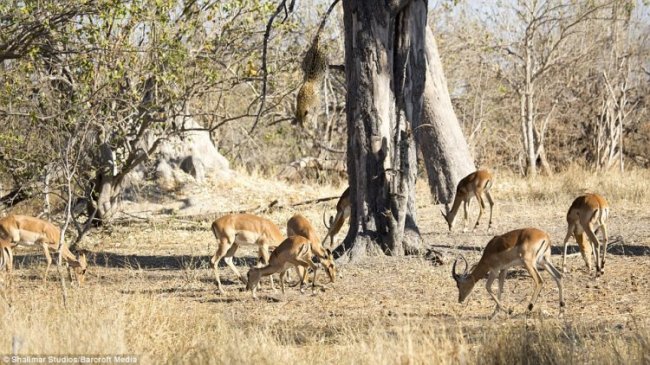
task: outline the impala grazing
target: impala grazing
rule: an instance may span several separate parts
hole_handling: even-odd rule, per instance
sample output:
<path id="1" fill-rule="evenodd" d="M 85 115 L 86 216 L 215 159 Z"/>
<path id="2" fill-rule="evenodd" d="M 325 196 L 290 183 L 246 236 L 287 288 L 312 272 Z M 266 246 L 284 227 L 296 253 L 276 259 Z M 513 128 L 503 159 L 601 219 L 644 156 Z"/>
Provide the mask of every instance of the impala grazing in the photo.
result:
<path id="1" fill-rule="evenodd" d="M 274 247 L 281 243 L 284 238 L 278 227 L 274 223 L 267 219 L 257 216 L 249 214 L 230 214 L 219 218 L 212 223 L 212 231 L 217 240 L 217 251 L 211 259 L 211 265 L 214 270 L 217 283 L 220 293 L 224 294 L 218 271 L 218 265 L 222 258 L 230 268 L 240 279 L 245 285 L 247 281 L 243 275 L 241 275 L 233 263 L 232 258 L 240 245 L 257 245 L 261 264 L 267 265 L 269 258 L 269 248 Z M 271 285 L 273 288 L 273 280 L 271 277 Z"/>
<path id="2" fill-rule="evenodd" d="M 475 197 L 479 204 L 479 214 L 474 229 L 478 227 L 480 220 L 485 208 L 483 197 L 484 194 L 490 206 L 490 217 L 488 227 L 488 231 L 491 227 L 494 202 L 489 191 L 493 184 L 493 176 L 488 170 L 478 170 L 461 179 L 458 184 L 453 204 L 451 210 L 447 214 L 441 212 L 447 223 L 450 232 L 454 225 L 456 216 L 459 210 L 461 203 L 463 203 L 464 215 L 464 230 L 465 232 L 468 220 L 468 209 L 471 198 Z"/>
<path id="3" fill-rule="evenodd" d="M 18 215 L 11 215 L 4 218 L 0 219 L 0 244 L 3 248 L 3 254 L 7 269 L 10 273 L 12 269 L 11 256 L 11 247 L 18 245 L 31 246 L 38 245 L 42 246 L 47 263 L 43 279 L 44 283 L 47 279 L 47 275 L 52 262 L 50 250 L 57 251 L 60 240 L 60 230 L 52 224 L 48 222 L 34 217 Z M 83 284 L 87 267 L 87 262 L 85 253 L 81 253 L 75 257 L 65 245 L 62 248 L 62 255 L 68 266 L 74 270 L 75 277 L 79 285 Z"/>
<path id="4" fill-rule="evenodd" d="M 526 228 L 509 232 L 491 239 L 485 248 L 478 264 L 468 273 L 468 264 L 464 257 L 461 257 L 465 263 L 465 269 L 463 274 L 456 274 L 456 267 L 458 259 L 453 263 L 452 276 L 456 282 L 459 290 L 459 302 L 462 303 L 471 292 L 476 282 L 484 278 L 488 274 L 486 289 L 496 303 L 496 308 L 491 318 L 495 316 L 499 311 L 504 309 L 500 301 L 508 268 L 515 266 L 523 266 L 530 274 L 535 284 L 531 300 L 528 306 L 528 311 L 532 310 L 534 305 L 541 290 L 543 281 L 537 269 L 538 265 L 543 266 L 550 274 L 556 282 L 559 290 L 559 298 L 561 311 L 565 305 L 563 295 L 561 274 L 553 265 L 550 260 L 551 244 L 549 235 L 544 231 L 534 228 Z M 492 285 L 497 276 L 499 280 L 498 296 L 492 292 Z"/>
<path id="5" fill-rule="evenodd" d="M 334 248 L 334 237 L 341 229 L 346 219 L 350 216 L 351 212 L 350 201 L 350 192 L 348 187 L 342 194 L 337 203 L 336 208 L 337 212 L 335 217 L 330 216 L 329 225 L 325 222 L 325 215 L 323 212 L 323 222 L 328 231 L 321 244 L 323 246 L 328 237 L 330 238 L 330 248 Z"/>
<path id="6" fill-rule="evenodd" d="M 316 283 L 317 266 L 312 261 L 311 242 L 306 238 L 302 236 L 291 236 L 286 239 L 272 252 L 267 266 L 259 268 L 251 268 L 248 273 L 248 277 L 247 290 L 252 290 L 253 294 L 253 298 L 256 298 L 256 291 L 257 285 L 262 276 L 269 276 L 275 273 L 280 273 L 280 283 L 282 292 L 284 295 L 284 276 L 287 270 L 295 266 L 302 266 L 305 271 L 310 268 L 313 270 L 312 291 L 315 289 Z M 303 292 L 302 287 L 304 276 L 300 278 L 301 292 Z"/>
<path id="7" fill-rule="evenodd" d="M 304 237 L 308 239 L 311 245 L 311 251 L 318 259 L 325 270 L 331 282 L 334 282 L 336 277 L 336 269 L 333 257 L 331 251 L 322 247 L 322 244 L 315 230 L 308 220 L 303 216 L 299 214 L 296 214 L 291 217 L 287 223 L 287 236 L 293 236 L 295 235 Z M 302 278 L 301 282 L 304 281 L 305 272 L 301 274 L 302 266 L 296 266 L 297 274 Z"/>
<path id="8" fill-rule="evenodd" d="M 596 267 L 597 275 L 604 273 L 605 259 L 608 242 L 608 237 L 606 223 L 609 213 L 609 206 L 607 202 L 601 195 L 595 194 L 586 194 L 575 199 L 572 204 L 567 214 L 567 219 L 568 227 L 567 234 L 564 240 L 564 250 L 562 262 L 562 269 L 566 273 L 566 259 L 568 239 L 574 236 L 579 246 L 583 258 L 589 270 L 592 268 L 592 251 L 596 255 Z M 596 235 L 599 229 L 602 231 L 603 238 L 602 251 L 602 260 L 601 262 L 600 253 L 601 245 Z M 585 234 L 587 235 L 588 241 L 585 240 Z"/>

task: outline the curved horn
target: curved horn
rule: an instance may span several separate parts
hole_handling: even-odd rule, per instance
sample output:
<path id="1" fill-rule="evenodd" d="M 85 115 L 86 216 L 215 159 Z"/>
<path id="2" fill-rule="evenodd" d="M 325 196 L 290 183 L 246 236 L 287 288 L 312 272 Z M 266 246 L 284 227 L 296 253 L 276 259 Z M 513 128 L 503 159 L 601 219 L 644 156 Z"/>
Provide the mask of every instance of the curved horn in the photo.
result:
<path id="1" fill-rule="evenodd" d="M 468 273 L 469 266 L 467 261 L 463 255 L 461 255 L 461 257 L 463 260 L 465 264 L 464 274 L 462 275 L 467 275 Z"/>
<path id="2" fill-rule="evenodd" d="M 331 226 L 331 222 L 329 227 L 326 221 L 325 214 L 327 209 L 326 206 L 323 212 L 323 223 L 329 232 Z"/>
<path id="3" fill-rule="evenodd" d="M 449 224 L 449 221 L 448 214 L 445 214 L 445 212 L 441 210 L 442 211 L 440 211 L 443 217 L 448 224 Z"/>
<path id="4" fill-rule="evenodd" d="M 459 276 L 456 272 L 456 268 L 458 260 L 458 258 L 454 261 L 452 269 L 452 277 L 456 280 L 458 280 Z"/>

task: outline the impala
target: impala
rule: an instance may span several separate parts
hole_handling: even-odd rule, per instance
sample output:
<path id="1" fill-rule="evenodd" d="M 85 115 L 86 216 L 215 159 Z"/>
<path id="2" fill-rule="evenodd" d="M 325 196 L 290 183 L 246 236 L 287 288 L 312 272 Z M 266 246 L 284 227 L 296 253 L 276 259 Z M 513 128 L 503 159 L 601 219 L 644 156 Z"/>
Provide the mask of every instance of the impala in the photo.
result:
<path id="1" fill-rule="evenodd" d="M 262 276 L 268 276 L 276 273 L 280 273 L 280 283 L 282 292 L 284 295 L 284 276 L 287 270 L 295 266 L 299 266 L 303 267 L 305 271 L 310 268 L 313 269 L 312 292 L 316 285 L 316 280 L 317 266 L 312 261 L 311 242 L 306 238 L 302 236 L 291 236 L 286 239 L 272 252 L 267 265 L 260 268 L 251 268 L 248 273 L 247 290 L 252 290 L 253 298 L 256 298 L 256 290 L 258 282 Z M 302 287 L 304 276 L 300 278 L 301 284 L 301 292 L 303 292 Z"/>
<path id="2" fill-rule="evenodd" d="M 575 199 L 572 204 L 567 214 L 568 231 L 564 241 L 564 250 L 562 262 L 562 269 L 566 273 L 566 264 L 567 244 L 569 239 L 574 236 L 579 246 L 583 258 L 589 270 L 592 268 L 592 251 L 596 255 L 596 267 L 597 275 L 604 273 L 605 257 L 607 250 L 608 239 L 606 223 L 609 213 L 609 206 L 607 202 L 601 195 L 595 194 L 586 194 Z M 600 249 L 601 245 L 596 235 L 598 230 L 602 230 L 603 239 L 602 252 L 602 261 L 600 261 Z M 589 241 L 585 242 L 585 232 L 588 237 Z"/>
<path id="3" fill-rule="evenodd" d="M 0 219 L 0 246 L 4 247 L 3 254 L 4 255 L 8 271 L 11 272 L 12 268 L 11 258 L 12 260 L 11 248 L 7 247 L 19 245 L 28 246 L 38 245 L 42 246 L 47 263 L 43 279 L 44 283 L 47 279 L 47 275 L 52 262 L 50 250 L 54 251 L 58 250 L 60 239 L 60 230 L 49 222 L 34 217 L 18 215 L 11 215 L 4 218 Z M 76 256 L 69 250 L 67 246 L 63 245 L 61 253 L 69 268 L 74 269 L 75 277 L 79 285 L 83 284 L 87 267 L 87 262 L 85 253 L 80 253 Z"/>
<path id="4" fill-rule="evenodd" d="M 461 179 L 458 184 L 454 200 L 451 211 L 446 214 L 443 211 L 442 214 L 448 225 L 450 232 L 454 225 L 456 216 L 459 210 L 461 203 L 463 203 L 464 217 L 464 230 L 466 230 L 468 219 L 468 209 L 470 201 L 472 197 L 476 198 L 479 204 L 479 214 L 474 229 L 478 227 L 482 215 L 484 211 L 485 206 L 482 195 L 485 195 L 490 206 L 490 216 L 488 230 L 491 229 L 493 208 L 494 204 L 492 197 L 489 191 L 493 184 L 493 176 L 488 170 L 478 170 Z"/>
<path id="5" fill-rule="evenodd" d="M 349 186 L 342 194 L 337 203 L 336 208 L 337 212 L 335 217 L 330 216 L 329 225 L 325 222 L 325 215 L 323 212 L 323 222 L 328 231 L 326 235 L 321 243 L 321 247 L 324 244 L 328 237 L 330 238 L 330 248 L 333 248 L 334 244 L 334 237 L 341 229 L 345 221 L 351 214 L 350 199 L 349 195 L 350 193 Z"/>
<path id="6" fill-rule="evenodd" d="M 322 247 L 322 244 L 314 228 L 306 218 L 300 214 L 296 214 L 291 217 L 287 223 L 287 236 L 292 236 L 297 235 L 307 238 L 311 245 L 311 251 L 318 259 L 325 270 L 331 282 L 335 282 L 336 270 L 334 260 L 331 251 Z M 302 266 L 296 266 L 298 276 L 302 278 L 301 282 L 304 281 L 305 272 L 301 274 Z"/>
<path id="7" fill-rule="evenodd" d="M 496 308 L 491 318 L 495 316 L 503 307 L 500 300 L 508 268 L 515 266 L 523 266 L 530 274 L 535 284 L 531 300 L 528 306 L 528 311 L 532 310 L 542 287 L 542 280 L 537 268 L 538 266 L 543 266 L 557 283 L 561 310 L 565 305 L 563 295 L 561 274 L 553 265 L 550 260 L 551 246 L 549 235 L 544 231 L 534 228 L 526 228 L 512 231 L 493 238 L 489 241 L 478 264 L 468 273 L 468 264 L 464 257 L 461 257 L 465 263 L 465 269 L 463 274 L 456 274 L 457 258 L 452 267 L 452 276 L 456 282 L 459 292 L 459 303 L 463 302 L 472 290 L 476 282 L 488 275 L 486 286 L 487 291 L 496 303 Z M 493 294 L 492 285 L 497 276 L 499 281 L 498 295 Z"/>
<path id="8" fill-rule="evenodd" d="M 277 246 L 283 241 L 283 237 L 279 229 L 274 223 L 267 219 L 257 216 L 249 214 L 230 214 L 221 217 L 214 221 L 211 228 L 214 235 L 217 240 L 217 251 L 211 259 L 211 265 L 214 270 L 219 292 L 224 294 L 218 270 L 218 265 L 222 258 L 230 268 L 245 285 L 247 282 L 246 277 L 242 276 L 232 262 L 232 258 L 240 245 L 257 245 L 260 259 L 260 264 L 267 264 L 269 257 L 269 248 Z M 271 277 L 271 285 L 273 288 L 273 280 Z"/>

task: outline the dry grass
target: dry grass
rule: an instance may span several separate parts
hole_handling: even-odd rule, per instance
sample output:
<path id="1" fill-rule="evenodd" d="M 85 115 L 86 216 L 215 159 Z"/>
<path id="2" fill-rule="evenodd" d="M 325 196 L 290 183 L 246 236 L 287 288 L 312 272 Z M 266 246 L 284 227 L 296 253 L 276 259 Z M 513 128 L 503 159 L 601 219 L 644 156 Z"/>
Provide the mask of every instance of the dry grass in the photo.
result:
<path id="1" fill-rule="evenodd" d="M 210 205 L 217 212 L 265 204 L 277 197 L 285 203 L 338 194 L 343 188 L 285 184 L 241 175 L 236 182 L 216 182 L 213 189 L 201 189 L 200 204 L 149 220 L 115 227 L 110 231 L 94 233 L 85 242 L 96 253 L 91 276 L 83 289 L 70 289 L 67 308 L 62 305 L 60 290 L 52 275 L 47 286 L 39 282 L 44 264 L 36 252 L 19 251 L 14 291 L 6 293 L 8 302 L 0 299 L 1 330 L 0 353 L 11 353 L 13 341 L 21 354 L 139 354 L 143 363 L 372 363 L 597 363 L 650 364 L 650 264 L 650 217 L 643 182 L 648 176 L 647 170 L 607 179 L 575 169 L 550 178 L 542 177 L 533 183 L 499 172 L 494 194 L 498 204 L 495 212 L 496 232 L 532 225 L 548 230 L 558 246 L 566 231 L 564 216 L 573 196 L 587 189 L 604 193 L 613 206 L 609 229 L 612 239 L 607 275 L 597 279 L 583 270 L 581 258 L 573 256 L 567 260 L 571 271 L 565 276 L 566 313 L 558 316 L 557 289 L 547 273 L 537 312 L 528 315 L 524 309 L 531 290 L 531 279 L 522 271 L 514 269 L 506 283 L 505 304 L 514 308 L 514 315 L 487 320 L 494 307 L 481 282 L 463 305 L 457 303 L 457 290 L 451 278 L 449 265 L 435 267 L 422 258 L 372 257 L 360 264 L 340 267 L 341 279 L 314 296 L 289 289 L 285 297 L 265 287 L 259 292 L 261 300 L 253 300 L 225 266 L 220 271 L 229 295 L 217 295 L 212 272 L 207 268 L 208 256 L 214 248 L 214 239 L 208 230 L 209 220 L 196 222 L 182 215 L 204 214 Z M 474 233 L 448 233 L 436 206 L 429 204 L 425 186 L 420 186 L 420 226 L 427 243 L 452 254 L 463 252 L 471 263 L 480 258 L 480 249 L 494 233 L 480 229 Z M 320 222 L 323 209 L 335 205 L 331 202 L 300 210 L 325 234 Z M 267 215 L 282 227 L 293 211 L 282 210 Z M 160 201 L 160 207 L 176 204 L 188 196 L 176 196 L 176 200 Z M 128 207 L 133 215 L 151 208 L 133 205 Z M 253 250 L 242 248 L 239 258 L 253 257 Z M 240 270 L 245 272 L 245 260 L 239 260 Z"/>
<path id="2" fill-rule="evenodd" d="M 622 173 L 616 169 L 606 172 L 597 172 L 591 173 L 584 171 L 579 165 L 571 165 L 563 171 L 552 176 L 546 176 L 542 175 L 532 179 L 521 178 L 511 171 L 497 171 L 497 184 L 495 188 L 495 194 L 499 194 L 503 199 L 521 201 L 519 202 L 540 201 L 555 203 L 561 203 L 578 195 L 588 192 L 597 192 L 604 195 L 610 203 L 620 203 L 646 201 L 650 200 L 650 189 L 648 189 L 648 181 L 650 181 L 650 170 L 642 169 L 634 169 Z"/>

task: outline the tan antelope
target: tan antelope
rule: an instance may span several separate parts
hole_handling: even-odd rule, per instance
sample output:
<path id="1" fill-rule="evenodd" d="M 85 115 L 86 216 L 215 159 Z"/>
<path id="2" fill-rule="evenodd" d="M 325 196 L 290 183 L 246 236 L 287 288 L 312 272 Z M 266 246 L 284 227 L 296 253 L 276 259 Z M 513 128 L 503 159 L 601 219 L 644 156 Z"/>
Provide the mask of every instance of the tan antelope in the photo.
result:
<path id="1" fill-rule="evenodd" d="M 212 225 L 212 231 L 217 241 L 217 251 L 211 259 L 211 265 L 214 270 L 217 283 L 220 293 L 225 294 L 219 276 L 218 265 L 222 258 L 230 268 L 245 285 L 247 282 L 246 278 L 240 274 L 232 261 L 233 256 L 240 245 L 257 245 L 260 261 L 259 265 L 268 263 L 269 255 L 269 249 L 278 245 L 282 242 L 284 238 L 278 227 L 274 223 L 267 219 L 257 216 L 249 214 L 230 214 L 221 217 L 215 220 Z M 271 285 L 273 288 L 273 280 L 271 277 Z"/>
<path id="2" fill-rule="evenodd" d="M 551 243 L 549 235 L 544 231 L 534 228 L 526 228 L 508 232 L 500 236 L 496 236 L 490 240 L 484 250 L 480 260 L 468 274 L 468 262 L 462 257 L 465 264 L 464 274 L 456 274 L 456 267 L 458 259 L 453 263 L 452 276 L 456 282 L 459 292 L 459 303 L 463 302 L 472 290 L 476 282 L 488 275 L 486 286 L 487 291 L 496 303 L 496 308 L 491 317 L 495 316 L 503 307 L 500 300 L 508 268 L 516 266 L 523 266 L 530 274 L 535 284 L 532 296 L 527 309 L 531 311 L 541 290 L 543 281 L 538 271 L 538 266 L 543 266 L 557 283 L 561 310 L 565 306 L 562 285 L 562 275 L 553 265 L 550 259 L 551 251 Z M 499 280 L 498 295 L 493 294 L 492 285 L 497 276 Z"/>
<path id="3" fill-rule="evenodd" d="M 591 270 L 593 265 L 592 260 L 592 251 L 596 257 L 596 270 L 598 275 L 604 273 L 605 258 L 607 250 L 608 238 L 606 223 L 609 213 L 609 206 L 606 200 L 601 195 L 595 194 L 586 194 L 575 199 L 569 209 L 567 216 L 567 221 L 568 225 L 567 234 L 564 240 L 564 250 L 562 262 L 562 269 L 566 273 L 566 259 L 568 239 L 574 236 L 578 244 L 580 251 L 588 269 Z M 596 235 L 599 229 L 602 231 L 603 240 L 602 249 L 602 262 L 600 256 L 601 245 Z M 585 234 L 587 235 L 588 241 L 585 240 Z"/>
<path id="4" fill-rule="evenodd" d="M 318 236 L 316 231 L 307 219 L 300 214 L 296 214 L 291 217 L 287 223 L 287 236 L 292 236 L 297 235 L 307 238 L 311 244 L 311 250 L 313 255 L 317 257 L 320 263 L 324 268 L 331 282 L 334 282 L 336 277 L 336 269 L 333 256 L 329 249 L 324 249 Z M 301 282 L 303 283 L 306 272 L 302 272 L 302 266 L 296 266 L 297 275 L 302 278 Z"/>
<path id="5" fill-rule="evenodd" d="M 323 222 L 328 231 L 321 243 L 322 247 L 329 236 L 330 242 L 329 248 L 334 248 L 334 237 L 341 229 L 344 223 L 351 213 L 350 198 L 350 191 L 349 186 L 342 194 L 337 203 L 336 208 L 337 212 L 335 217 L 330 216 L 329 225 L 325 222 L 325 213 L 323 213 Z"/>
<path id="6" fill-rule="evenodd" d="M 479 214 L 474 229 L 478 227 L 481 218 L 484 211 L 485 206 L 482 195 L 485 195 L 490 206 L 490 214 L 488 230 L 491 228 L 494 202 L 489 191 L 493 184 L 493 176 L 488 170 L 479 170 L 470 174 L 459 181 L 451 210 L 446 215 L 443 211 L 442 214 L 448 225 L 450 232 L 454 225 L 456 216 L 459 210 L 461 203 L 463 203 L 464 217 L 464 232 L 466 229 L 467 223 L 469 219 L 468 214 L 468 208 L 471 200 L 474 196 L 479 204 Z"/>
<path id="7" fill-rule="evenodd" d="M 0 219 L 0 241 L 4 242 L 0 245 L 4 248 L 18 245 L 29 246 L 40 245 L 43 249 L 47 264 L 43 278 L 44 283 L 47 279 L 47 275 L 52 262 L 52 258 L 50 254 L 50 250 L 57 251 L 60 240 L 60 230 L 51 223 L 41 219 L 28 216 L 16 215 L 11 215 L 4 218 Z M 75 278 L 80 286 L 84 283 L 87 266 L 87 262 L 85 253 L 80 253 L 76 256 L 64 245 L 62 248 L 62 255 L 67 264 L 70 272 L 70 268 L 74 269 Z M 3 250 L 8 271 L 12 271 L 11 254 L 11 247 L 7 250 Z"/>
<path id="8" fill-rule="evenodd" d="M 316 288 L 316 276 L 318 266 L 312 262 L 311 242 L 306 238 L 302 236 L 291 236 L 286 239 L 272 252 L 267 265 L 260 268 L 251 268 L 248 273 L 247 290 L 252 290 L 253 298 L 256 298 L 256 291 L 257 285 L 262 276 L 269 276 L 275 273 L 280 273 L 280 282 L 282 293 L 285 294 L 284 285 L 284 276 L 287 271 L 295 266 L 299 266 L 303 267 L 305 271 L 310 268 L 313 270 L 312 291 Z M 302 287 L 304 276 L 301 277 L 301 292 L 303 291 Z"/>

